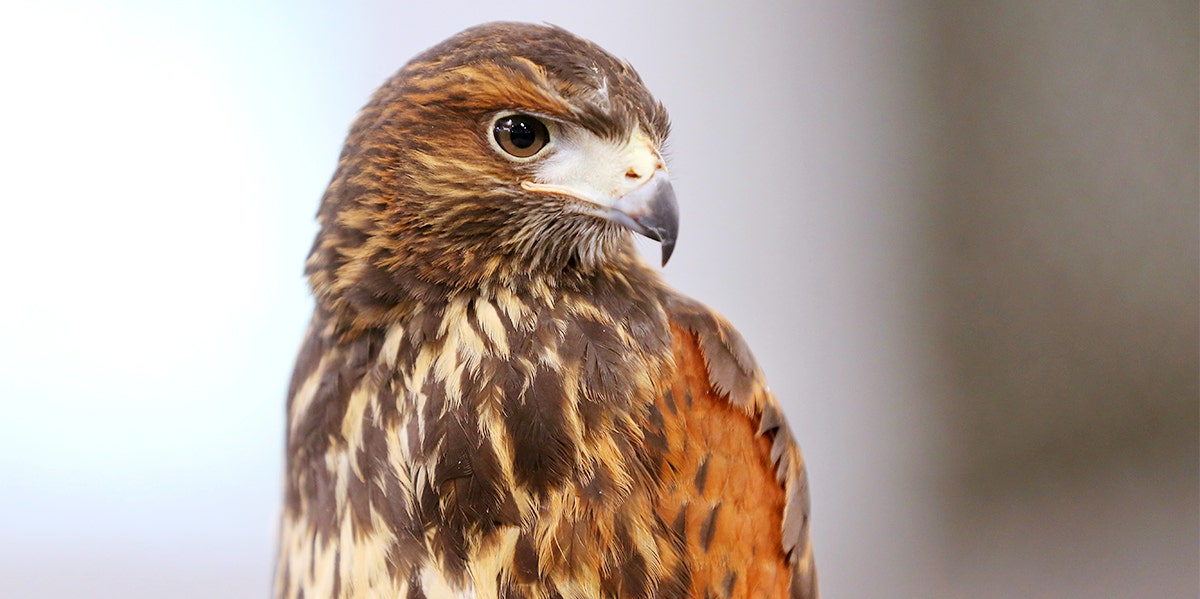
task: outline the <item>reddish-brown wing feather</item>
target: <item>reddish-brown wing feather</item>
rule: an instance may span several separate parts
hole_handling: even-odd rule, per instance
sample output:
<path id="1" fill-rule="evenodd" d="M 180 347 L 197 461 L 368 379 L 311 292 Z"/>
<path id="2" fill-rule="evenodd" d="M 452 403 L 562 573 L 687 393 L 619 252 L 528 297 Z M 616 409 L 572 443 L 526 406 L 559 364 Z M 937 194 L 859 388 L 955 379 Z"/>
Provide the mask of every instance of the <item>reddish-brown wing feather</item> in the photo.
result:
<path id="1" fill-rule="evenodd" d="M 742 338 L 725 321 L 701 305 L 677 298 L 671 305 L 676 370 L 668 391 L 659 401 L 668 447 L 663 476 L 665 493 L 659 506 L 659 515 L 685 537 L 687 558 L 692 563 L 692 597 L 760 598 L 783 597 L 814 599 L 818 596 L 808 525 L 809 504 L 803 461 L 777 405 Z"/>

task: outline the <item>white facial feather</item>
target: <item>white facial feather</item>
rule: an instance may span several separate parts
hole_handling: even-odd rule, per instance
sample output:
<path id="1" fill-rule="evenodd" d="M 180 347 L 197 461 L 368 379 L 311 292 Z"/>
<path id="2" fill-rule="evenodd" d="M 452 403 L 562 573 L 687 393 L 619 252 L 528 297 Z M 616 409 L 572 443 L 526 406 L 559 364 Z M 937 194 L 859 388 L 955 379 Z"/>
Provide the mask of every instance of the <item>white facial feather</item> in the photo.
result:
<path id="1" fill-rule="evenodd" d="M 611 208 L 617 199 L 646 182 L 658 169 L 663 168 L 663 160 L 653 143 L 643 132 L 637 131 L 623 143 L 605 140 L 591 132 L 577 127 L 563 126 L 558 128 L 558 136 L 549 155 L 542 160 L 535 172 L 536 183 L 569 189 L 572 195 L 604 209 Z"/>

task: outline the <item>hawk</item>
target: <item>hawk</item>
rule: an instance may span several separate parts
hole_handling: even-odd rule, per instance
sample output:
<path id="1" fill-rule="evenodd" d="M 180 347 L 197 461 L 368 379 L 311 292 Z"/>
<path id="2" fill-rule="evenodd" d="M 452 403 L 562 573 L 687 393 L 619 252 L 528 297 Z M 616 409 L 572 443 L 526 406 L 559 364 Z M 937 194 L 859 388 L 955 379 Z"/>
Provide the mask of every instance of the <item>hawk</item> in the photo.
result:
<path id="1" fill-rule="evenodd" d="M 292 377 L 287 407 L 286 480 L 275 593 L 278 598 L 443 597 L 534 598 L 817 597 L 817 584 L 809 532 L 809 504 L 804 463 L 777 403 L 744 340 L 720 315 L 671 289 L 635 250 L 631 232 L 660 241 L 664 265 L 676 241 L 679 212 L 662 154 L 669 118 L 631 67 L 592 43 L 552 26 L 494 23 L 466 30 L 414 58 L 379 89 L 355 120 L 318 213 L 320 229 L 306 265 L 316 307 Z"/>

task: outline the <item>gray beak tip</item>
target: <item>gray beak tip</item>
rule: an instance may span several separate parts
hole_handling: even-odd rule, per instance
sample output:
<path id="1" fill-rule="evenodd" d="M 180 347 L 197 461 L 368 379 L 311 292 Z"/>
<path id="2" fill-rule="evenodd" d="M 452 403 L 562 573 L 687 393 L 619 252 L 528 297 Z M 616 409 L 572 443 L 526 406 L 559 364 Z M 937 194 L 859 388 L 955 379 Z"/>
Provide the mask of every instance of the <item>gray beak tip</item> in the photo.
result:
<path id="1" fill-rule="evenodd" d="M 678 207 L 673 188 L 665 174 L 661 173 L 640 188 L 620 199 L 614 206 L 613 219 L 633 231 L 661 243 L 662 265 L 666 265 L 675 248 L 679 224 Z"/>
<path id="2" fill-rule="evenodd" d="M 662 241 L 661 245 L 662 259 L 662 266 L 665 267 L 669 260 L 674 250 L 675 244 L 675 240 L 673 239 Z"/>

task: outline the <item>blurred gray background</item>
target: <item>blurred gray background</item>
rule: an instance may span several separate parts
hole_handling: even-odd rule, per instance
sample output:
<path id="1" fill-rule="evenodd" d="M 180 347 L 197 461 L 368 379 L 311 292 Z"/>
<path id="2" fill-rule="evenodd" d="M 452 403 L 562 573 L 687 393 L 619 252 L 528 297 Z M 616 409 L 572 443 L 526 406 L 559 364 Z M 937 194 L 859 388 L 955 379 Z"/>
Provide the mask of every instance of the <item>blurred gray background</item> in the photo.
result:
<path id="1" fill-rule="evenodd" d="M 56 2 L 0 7 L 0 173 L 4 178 L 0 327 L 0 591 L 2 597 L 252 598 L 268 596 L 280 489 L 284 391 L 311 305 L 300 271 L 315 228 L 312 219 L 350 121 L 374 87 L 419 51 L 472 24 L 497 19 L 553 22 L 579 33 L 633 63 L 674 116 L 670 161 L 683 211 L 682 237 L 666 278 L 726 314 L 749 339 L 782 401 L 810 464 L 816 550 L 826 598 L 1196 597 L 1200 586 L 1198 467 L 1200 225 L 1198 181 L 1198 23 L 1196 2 L 745 2 L 730 4 L 612 2 L 589 9 L 563 3 L 443 2 L 408 6 L 382 2 Z"/>

